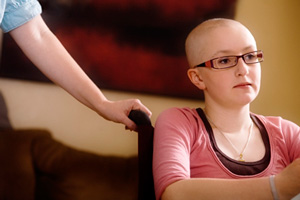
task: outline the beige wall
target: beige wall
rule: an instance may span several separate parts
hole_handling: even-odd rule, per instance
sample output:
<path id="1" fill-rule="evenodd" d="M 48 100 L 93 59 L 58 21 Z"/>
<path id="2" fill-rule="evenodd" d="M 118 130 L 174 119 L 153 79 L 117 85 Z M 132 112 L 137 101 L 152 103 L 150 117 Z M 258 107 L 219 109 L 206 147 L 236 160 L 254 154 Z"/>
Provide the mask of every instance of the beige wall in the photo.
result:
<path id="1" fill-rule="evenodd" d="M 299 59 L 300 53 L 300 1 L 298 0 L 248 0 L 240 0 L 238 6 L 236 18 L 248 27 L 252 32 L 256 38 L 258 44 L 258 48 L 264 49 L 265 60 L 262 64 L 262 87 L 259 96 L 252 105 L 252 111 L 266 115 L 279 115 L 300 124 L 300 65 Z"/>
<path id="2" fill-rule="evenodd" d="M 133 132 L 125 131 L 123 125 L 113 123 L 105 120 L 99 117 L 92 111 L 86 108 L 80 104 L 61 89 L 53 85 L 22 81 L 10 80 L 1 78 L 0 81 L 0 89 L 8 102 L 9 114 L 14 127 L 19 128 L 26 128 L 30 127 L 45 128 L 49 129 L 57 139 L 75 147 L 98 153 L 122 155 L 133 155 L 137 153 L 137 135 Z M 265 61 L 262 66 L 263 76 L 261 92 L 257 100 L 253 103 L 252 111 L 266 115 L 280 115 L 296 122 L 300 125 L 300 109 L 299 105 L 300 93 L 298 76 L 300 69 L 298 58 L 300 41 L 299 40 L 300 15 L 298 11 L 300 7 L 300 1 L 296 0 L 240 0 L 237 9 L 237 14 L 236 18 L 247 26 L 252 31 L 256 38 L 259 48 L 263 49 L 265 53 Z M 203 105 L 199 101 L 170 98 L 104 90 L 104 94 L 111 100 L 116 100 L 128 98 L 140 98 L 144 104 L 152 110 L 153 114 L 152 120 L 154 124 L 159 113 L 166 108 L 176 106 L 181 107 L 185 106 L 196 107 Z"/>
<path id="3" fill-rule="evenodd" d="M 126 131 L 124 126 L 120 124 L 116 124 L 105 120 L 101 118 L 94 112 L 79 103 L 63 90 L 51 84 L 45 84 L 23 81 L 8 80 L 2 78 L 0 81 L 0 89 L 8 103 L 9 115 L 14 127 L 19 128 L 26 128 L 30 127 L 39 128 L 46 128 L 51 131 L 56 138 L 66 143 L 76 147 L 98 153 L 121 155 L 133 155 L 137 153 L 137 134 L 134 132 Z M 112 100 L 116 100 L 130 98 L 138 98 L 148 107 L 152 110 L 153 114 L 152 120 L 154 123 L 158 114 L 163 110 L 169 107 L 178 106 L 176 107 L 191 106 L 189 107 L 201 106 L 201 102 L 197 101 L 193 101 L 156 96 L 152 96 L 103 90 L 106 97 Z"/>

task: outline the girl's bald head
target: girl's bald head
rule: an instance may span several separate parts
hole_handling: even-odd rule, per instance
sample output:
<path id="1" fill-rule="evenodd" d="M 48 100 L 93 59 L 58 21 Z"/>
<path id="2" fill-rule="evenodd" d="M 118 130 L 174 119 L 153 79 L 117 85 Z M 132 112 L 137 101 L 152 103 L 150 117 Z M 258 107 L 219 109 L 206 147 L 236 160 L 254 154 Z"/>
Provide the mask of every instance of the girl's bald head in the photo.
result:
<path id="1" fill-rule="evenodd" d="M 187 59 L 190 66 L 191 67 L 195 66 L 199 61 L 203 62 L 207 60 L 203 60 L 203 55 L 209 45 L 209 42 L 213 39 L 211 35 L 212 31 L 213 31 L 221 27 L 230 27 L 242 29 L 251 34 L 252 37 L 252 35 L 248 29 L 245 26 L 238 22 L 234 20 L 221 18 L 215 18 L 217 19 L 212 19 L 205 21 L 193 29 L 188 36 L 186 40 L 185 47 Z"/>

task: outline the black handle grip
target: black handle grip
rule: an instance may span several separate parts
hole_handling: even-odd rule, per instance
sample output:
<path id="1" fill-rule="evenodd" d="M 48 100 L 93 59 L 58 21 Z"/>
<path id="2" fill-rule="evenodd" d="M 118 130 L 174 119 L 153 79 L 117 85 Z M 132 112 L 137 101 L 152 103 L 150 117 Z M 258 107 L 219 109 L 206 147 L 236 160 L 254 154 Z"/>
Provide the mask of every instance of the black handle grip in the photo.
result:
<path id="1" fill-rule="evenodd" d="M 131 111 L 128 117 L 133 121 L 134 121 L 137 126 L 144 125 L 151 125 L 151 121 L 148 115 L 144 112 L 140 110 L 131 110 Z"/>

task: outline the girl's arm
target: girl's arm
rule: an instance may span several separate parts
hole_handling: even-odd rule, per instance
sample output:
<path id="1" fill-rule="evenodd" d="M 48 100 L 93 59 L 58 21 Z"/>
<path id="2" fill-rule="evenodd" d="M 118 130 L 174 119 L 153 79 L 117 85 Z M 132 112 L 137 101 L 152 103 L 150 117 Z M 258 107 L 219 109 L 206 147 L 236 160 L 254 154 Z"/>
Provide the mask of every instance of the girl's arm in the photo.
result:
<path id="1" fill-rule="evenodd" d="M 269 177 L 261 177 L 263 178 L 235 179 L 216 179 L 196 178 L 185 180 L 178 181 L 168 186 L 164 192 L 161 199 L 164 200 L 198 200 L 202 199 L 209 200 L 218 199 L 227 200 L 254 200 L 270 200 L 274 199 L 272 193 L 270 185 L 270 181 Z M 275 178 L 275 184 L 278 195 L 280 200 L 289 200 L 295 196 L 300 193 L 300 159 L 297 159 L 279 174 Z"/>

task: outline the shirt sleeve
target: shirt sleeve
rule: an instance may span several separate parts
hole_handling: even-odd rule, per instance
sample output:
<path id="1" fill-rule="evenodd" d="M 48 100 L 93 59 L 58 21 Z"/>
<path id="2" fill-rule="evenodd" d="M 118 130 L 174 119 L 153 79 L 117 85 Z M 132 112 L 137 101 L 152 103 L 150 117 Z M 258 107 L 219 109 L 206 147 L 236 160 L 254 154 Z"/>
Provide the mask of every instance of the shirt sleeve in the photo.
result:
<path id="1" fill-rule="evenodd" d="M 281 119 L 282 120 L 281 125 L 282 123 L 282 131 L 285 136 L 286 142 L 286 144 L 289 149 L 289 157 L 291 162 L 297 159 L 298 158 L 300 158 L 300 127 L 296 124 L 292 122 L 287 120 Z"/>
<path id="2" fill-rule="evenodd" d="M 168 185 L 180 180 L 190 179 L 190 164 L 191 128 L 189 116 L 186 115 L 181 109 L 171 108 L 161 113 L 156 121 L 154 137 L 153 162 L 153 170 L 156 199 L 159 200 L 162 194 Z"/>
<path id="3" fill-rule="evenodd" d="M 29 21 L 36 16 L 40 14 L 41 14 L 42 10 L 40 3 L 36 0 L 7 0 L 5 9 L 3 17 L 1 24 L 1 28 L 4 32 L 8 32 L 24 24 Z"/>

